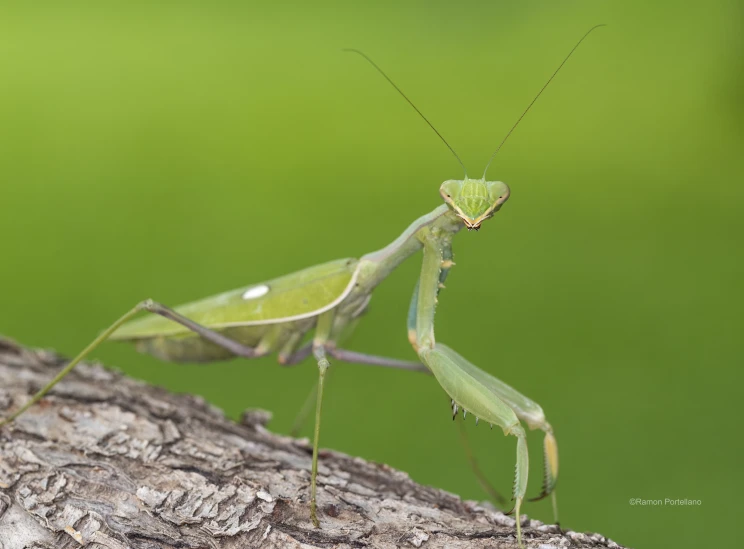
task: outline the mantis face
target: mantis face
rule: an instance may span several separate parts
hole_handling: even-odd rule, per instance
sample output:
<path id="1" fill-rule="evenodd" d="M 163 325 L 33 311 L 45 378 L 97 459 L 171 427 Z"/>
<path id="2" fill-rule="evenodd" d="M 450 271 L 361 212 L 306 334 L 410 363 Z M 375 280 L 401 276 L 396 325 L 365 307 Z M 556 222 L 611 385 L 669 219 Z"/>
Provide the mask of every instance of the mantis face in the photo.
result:
<path id="1" fill-rule="evenodd" d="M 478 230 L 483 221 L 493 216 L 510 196 L 509 188 L 504 182 L 485 181 L 485 179 L 471 179 L 467 178 L 463 180 L 447 180 L 440 186 L 440 193 L 445 202 L 464 223 L 468 230 Z"/>

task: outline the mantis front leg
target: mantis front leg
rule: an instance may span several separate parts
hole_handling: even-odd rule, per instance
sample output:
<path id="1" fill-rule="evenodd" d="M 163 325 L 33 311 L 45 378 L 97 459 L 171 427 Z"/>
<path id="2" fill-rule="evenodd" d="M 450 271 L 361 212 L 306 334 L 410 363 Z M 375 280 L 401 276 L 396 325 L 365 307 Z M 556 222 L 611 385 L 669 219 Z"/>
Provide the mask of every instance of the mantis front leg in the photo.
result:
<path id="1" fill-rule="evenodd" d="M 530 428 L 540 428 L 546 432 L 545 445 L 546 466 L 545 471 L 545 482 L 542 497 L 551 493 L 554 487 L 558 469 L 557 448 L 552 430 L 539 406 L 496 378 L 481 370 L 450 348 L 436 342 L 434 332 L 434 319 L 438 293 L 442 282 L 443 276 L 452 264 L 449 237 L 426 232 L 422 236 L 424 254 L 421 275 L 414 295 L 415 315 L 412 309 L 409 315 L 409 336 L 421 360 L 432 372 L 453 401 L 453 407 L 461 408 L 478 418 L 501 427 L 505 433 L 517 436 L 517 448 L 514 493 L 518 540 L 521 546 L 520 508 L 526 493 L 529 466 L 526 435 L 520 421 L 524 420 Z"/>

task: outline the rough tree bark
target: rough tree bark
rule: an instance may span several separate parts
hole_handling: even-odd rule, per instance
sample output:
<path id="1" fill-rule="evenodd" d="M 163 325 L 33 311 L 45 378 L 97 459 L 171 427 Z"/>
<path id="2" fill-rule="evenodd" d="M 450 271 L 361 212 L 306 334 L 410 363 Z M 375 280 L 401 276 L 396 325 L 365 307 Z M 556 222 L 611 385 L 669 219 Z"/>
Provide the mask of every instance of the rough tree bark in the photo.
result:
<path id="1" fill-rule="evenodd" d="M 225 418 L 221 412 L 196 396 L 170 394 L 99 366 L 82 364 L 37 406 L 0 431 L 0 549 L 89 547 L 94 549 L 215 548 L 418 547 L 433 548 L 516 548 L 514 518 L 441 490 L 416 484 L 404 472 L 332 451 L 322 451 L 319 473 L 320 530 L 313 527 L 309 519 L 308 495 L 311 449 L 307 442 L 271 433 L 264 427 L 271 414 L 261 411 L 247 411 L 239 425 Z M 29 349 L 0 338 L 0 415 L 20 405 L 58 370 L 65 360 L 51 352 Z M 567 531 L 523 517 L 525 542 L 529 548 L 621 547 L 600 535 Z"/>

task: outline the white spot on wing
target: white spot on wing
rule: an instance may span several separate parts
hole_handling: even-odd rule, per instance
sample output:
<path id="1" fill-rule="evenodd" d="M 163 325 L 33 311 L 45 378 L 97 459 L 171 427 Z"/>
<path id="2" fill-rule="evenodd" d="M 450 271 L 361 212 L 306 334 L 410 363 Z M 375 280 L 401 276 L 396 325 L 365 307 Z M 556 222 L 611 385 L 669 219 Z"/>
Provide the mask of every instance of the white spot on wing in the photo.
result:
<path id="1" fill-rule="evenodd" d="M 256 286 L 247 289 L 242 295 L 242 299 L 246 300 L 255 299 L 261 297 L 265 295 L 269 292 L 269 286 L 264 284 Z"/>

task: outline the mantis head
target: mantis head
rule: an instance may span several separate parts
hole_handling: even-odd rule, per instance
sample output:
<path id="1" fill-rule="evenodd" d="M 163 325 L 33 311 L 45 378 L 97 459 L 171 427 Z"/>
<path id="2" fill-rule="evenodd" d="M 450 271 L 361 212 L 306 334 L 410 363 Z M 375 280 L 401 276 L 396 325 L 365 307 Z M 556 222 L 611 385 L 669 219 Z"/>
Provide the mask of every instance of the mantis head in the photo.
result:
<path id="1" fill-rule="evenodd" d="M 378 71 L 410 105 L 428 125 L 447 147 L 462 167 L 465 174 L 465 180 L 448 180 L 441 185 L 440 192 L 444 200 L 451 209 L 464 223 L 469 230 L 478 230 L 483 221 L 493 216 L 509 197 L 509 188 L 504 182 L 485 181 L 488 169 L 494 158 L 512 133 L 533 105 L 552 81 L 574 52 L 587 36 L 597 28 L 605 25 L 601 24 L 593 27 L 580 39 L 539 91 L 508 132 L 489 159 L 481 179 L 472 179 L 467 177 L 467 171 L 464 164 L 455 151 L 434 126 L 382 69 L 361 51 L 354 49 L 344 50 L 360 55 Z"/>
<path id="2" fill-rule="evenodd" d="M 485 179 L 472 179 L 467 178 L 463 180 L 447 180 L 440 186 L 440 193 L 445 202 L 464 223 L 468 230 L 479 230 L 482 222 L 494 215 L 508 199 L 510 192 L 509 188 L 505 183 L 496 181 L 485 181 Z"/>

